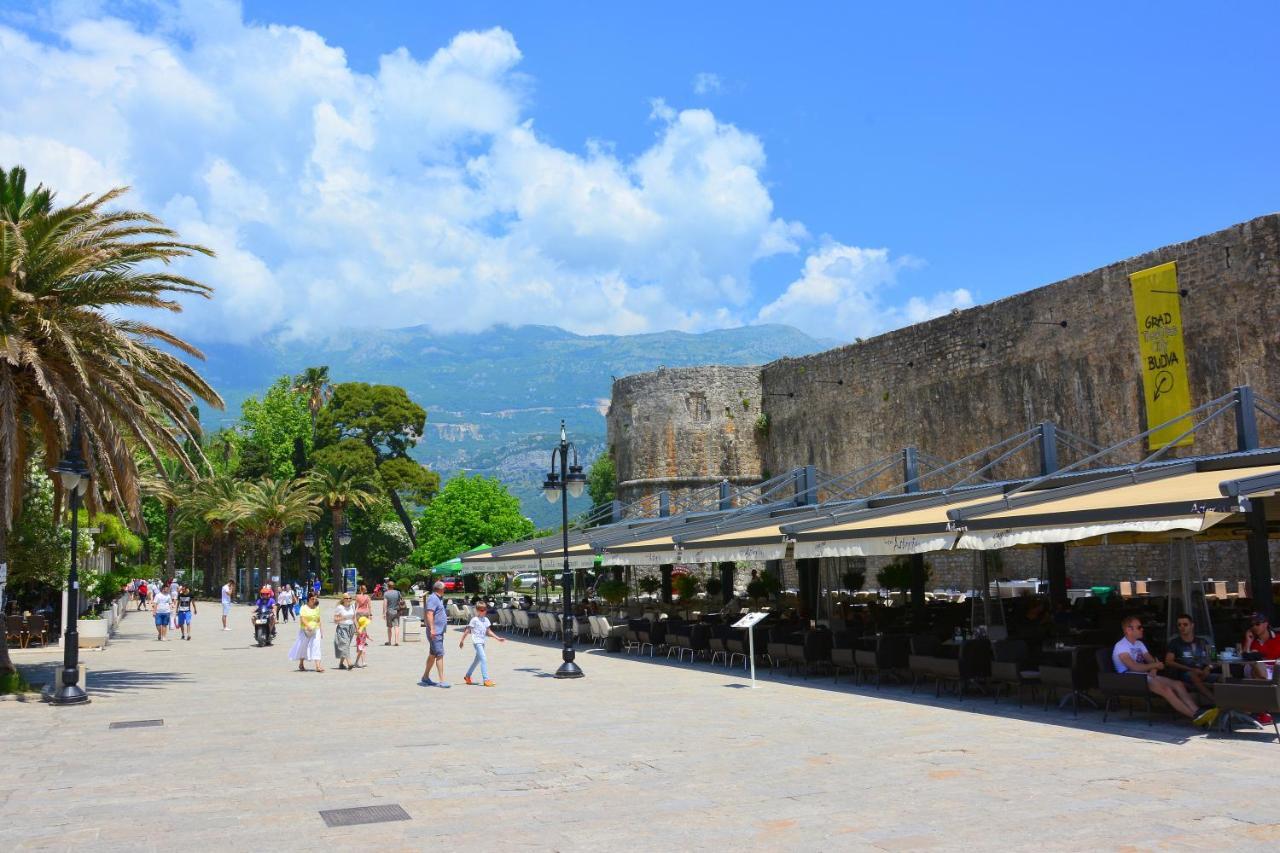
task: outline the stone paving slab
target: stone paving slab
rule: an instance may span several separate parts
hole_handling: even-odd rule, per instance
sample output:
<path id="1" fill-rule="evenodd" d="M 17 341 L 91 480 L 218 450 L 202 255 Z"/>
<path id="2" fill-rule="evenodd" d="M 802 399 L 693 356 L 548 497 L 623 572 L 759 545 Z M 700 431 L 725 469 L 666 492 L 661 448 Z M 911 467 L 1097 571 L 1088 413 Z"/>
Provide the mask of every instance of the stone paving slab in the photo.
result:
<path id="1" fill-rule="evenodd" d="M 297 627 L 285 623 L 275 647 L 254 648 L 246 608 L 235 609 L 232 633 L 218 630 L 216 615 L 199 616 L 193 641 L 156 642 L 145 617 L 132 613 L 108 649 L 84 655 L 92 704 L 66 709 L 35 703 L 0 703 L 0 739 L 8 772 L 0 775 L 0 850 L 154 850 L 226 850 L 297 849 L 326 843 L 383 850 L 421 850 L 439 833 L 448 849 L 514 842 L 529 850 L 598 850 L 618 847 L 885 850 L 981 848 L 1071 850 L 1085 848 L 1252 849 L 1280 842 L 1280 810 L 1265 793 L 1255 802 L 1240 802 L 1241 780 L 1272 779 L 1280 750 L 1273 738 L 1210 738 L 1187 725 L 1122 718 L 1103 724 L 1099 712 L 1069 712 L 911 693 L 906 688 L 862 689 L 825 680 L 767 676 L 751 691 L 739 671 L 589 650 L 578 654 L 587 678 L 563 683 L 548 677 L 560 660 L 555 645 L 525 638 L 490 646 L 492 689 L 461 685 L 469 655 L 447 637 L 449 690 L 419 688 L 425 645 L 382 646 L 377 632 L 365 670 L 296 673 L 286 657 Z M 412 821 L 326 829 L 320 809 L 399 803 Z M 56 662 L 56 648 L 22 652 L 22 666 Z M 110 722 L 158 718 L 160 728 L 109 729 Z"/>

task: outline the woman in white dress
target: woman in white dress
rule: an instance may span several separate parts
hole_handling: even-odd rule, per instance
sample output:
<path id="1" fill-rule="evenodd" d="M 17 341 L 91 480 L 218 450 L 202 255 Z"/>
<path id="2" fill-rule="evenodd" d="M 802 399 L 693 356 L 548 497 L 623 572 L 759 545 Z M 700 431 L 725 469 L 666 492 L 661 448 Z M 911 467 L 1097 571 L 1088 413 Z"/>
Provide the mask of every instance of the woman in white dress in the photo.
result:
<path id="1" fill-rule="evenodd" d="M 323 650 L 320 613 L 318 596 L 312 593 L 299 611 L 299 632 L 294 644 L 290 651 L 289 658 L 298 662 L 298 671 L 305 671 L 305 661 L 314 661 L 316 672 L 323 672 L 322 659 Z"/>

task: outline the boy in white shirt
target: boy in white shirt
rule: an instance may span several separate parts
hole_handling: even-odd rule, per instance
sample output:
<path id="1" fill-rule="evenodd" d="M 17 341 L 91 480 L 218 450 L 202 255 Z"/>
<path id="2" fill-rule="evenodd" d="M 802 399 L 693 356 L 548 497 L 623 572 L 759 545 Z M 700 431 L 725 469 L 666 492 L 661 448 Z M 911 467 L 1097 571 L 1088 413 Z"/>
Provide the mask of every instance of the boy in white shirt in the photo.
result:
<path id="1" fill-rule="evenodd" d="M 480 601 L 475 607 L 475 615 L 469 622 L 463 637 L 460 641 L 459 648 L 463 648 L 467 634 L 472 637 L 475 656 L 464 678 L 464 682 L 469 685 L 473 685 L 472 674 L 478 665 L 480 667 L 483 686 L 488 687 L 496 686 L 489 678 L 485 648 L 486 639 L 491 636 L 501 642 L 506 641 L 492 631 L 490 620 L 486 616 L 487 605 Z"/>
<path id="2" fill-rule="evenodd" d="M 170 625 L 172 605 L 172 598 L 165 587 L 161 586 L 157 590 L 152 600 L 152 608 L 158 641 L 166 640 L 166 634 Z"/>

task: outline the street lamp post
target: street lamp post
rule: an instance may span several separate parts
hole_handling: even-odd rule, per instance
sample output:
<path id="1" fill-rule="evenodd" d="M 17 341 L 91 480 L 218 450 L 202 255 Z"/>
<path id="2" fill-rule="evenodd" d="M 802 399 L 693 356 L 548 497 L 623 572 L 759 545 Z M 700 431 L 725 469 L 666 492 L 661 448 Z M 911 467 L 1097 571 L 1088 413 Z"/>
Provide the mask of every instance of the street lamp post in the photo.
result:
<path id="1" fill-rule="evenodd" d="M 585 480 L 574 445 L 568 441 L 564 422 L 562 419 L 559 444 L 552 451 L 551 469 L 543 487 L 545 497 L 552 503 L 562 500 L 562 545 L 563 567 L 562 583 L 563 617 L 562 635 L 563 639 L 562 663 L 555 674 L 555 678 L 581 678 L 585 674 L 575 662 L 573 620 L 571 605 L 572 578 L 568 553 L 568 496 L 579 497 L 583 492 Z M 573 454 L 573 463 L 569 462 L 571 449 Z"/>
<path id="2" fill-rule="evenodd" d="M 309 522 L 304 525 L 303 544 L 307 552 L 307 575 L 304 579 L 304 597 L 309 598 L 314 580 L 316 566 L 315 562 L 316 556 L 314 549 L 316 544 L 315 530 Z"/>
<path id="3" fill-rule="evenodd" d="M 79 611 L 80 589 L 78 574 L 78 514 L 81 496 L 88 490 L 90 475 L 81 452 L 81 434 L 80 413 L 77 407 L 70 446 L 54 471 L 58 476 L 62 486 L 69 496 L 69 506 L 72 518 L 70 568 L 68 580 L 68 597 L 69 603 L 64 634 L 64 654 L 62 684 L 50 699 L 53 705 L 81 704 L 89 702 L 89 696 L 78 683 L 78 641 L 77 620 Z"/>

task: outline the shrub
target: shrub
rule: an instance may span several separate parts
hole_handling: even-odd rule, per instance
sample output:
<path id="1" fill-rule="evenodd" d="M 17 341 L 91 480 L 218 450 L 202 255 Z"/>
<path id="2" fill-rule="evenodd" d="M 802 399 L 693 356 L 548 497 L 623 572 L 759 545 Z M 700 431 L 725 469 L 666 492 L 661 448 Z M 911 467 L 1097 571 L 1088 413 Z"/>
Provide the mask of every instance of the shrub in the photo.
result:
<path id="1" fill-rule="evenodd" d="M 877 583 L 882 588 L 890 590 L 905 591 L 909 590 L 911 586 L 911 562 L 909 557 L 903 556 L 897 558 L 879 571 L 876 576 Z M 932 572 L 931 563 L 924 562 L 924 580 L 926 588 L 930 584 Z"/>
<path id="2" fill-rule="evenodd" d="M 857 591 L 862 589 L 865 582 L 865 570 L 848 569 L 842 574 L 841 579 L 844 589 L 851 591 Z"/>
<path id="3" fill-rule="evenodd" d="M 762 578 L 757 578 L 748 582 L 746 589 L 748 597 L 755 601 L 766 598 L 768 594 L 768 588 Z"/>
<path id="4" fill-rule="evenodd" d="M 611 580 L 602 580 L 597 583 L 596 588 L 597 594 L 607 602 L 612 605 L 617 605 L 625 601 L 628 591 L 628 585 L 623 581 Z"/>
<path id="5" fill-rule="evenodd" d="M 696 575 L 689 573 L 676 575 L 673 580 L 673 584 L 674 590 L 683 602 L 695 597 L 699 592 L 701 585 L 700 579 Z"/>
<path id="6" fill-rule="evenodd" d="M 705 582 L 705 589 L 708 595 L 713 598 L 720 595 L 723 589 L 723 585 L 721 579 L 717 577 L 710 577 Z"/>
<path id="7" fill-rule="evenodd" d="M 652 575 L 648 575 L 640 578 L 637 583 L 640 590 L 647 594 L 652 594 L 656 593 L 661 589 L 662 583 L 660 578 Z"/>

